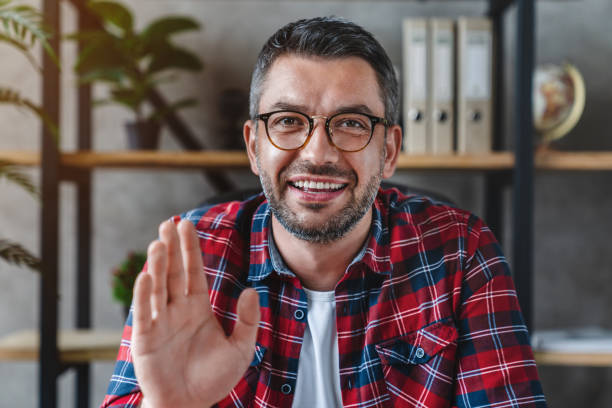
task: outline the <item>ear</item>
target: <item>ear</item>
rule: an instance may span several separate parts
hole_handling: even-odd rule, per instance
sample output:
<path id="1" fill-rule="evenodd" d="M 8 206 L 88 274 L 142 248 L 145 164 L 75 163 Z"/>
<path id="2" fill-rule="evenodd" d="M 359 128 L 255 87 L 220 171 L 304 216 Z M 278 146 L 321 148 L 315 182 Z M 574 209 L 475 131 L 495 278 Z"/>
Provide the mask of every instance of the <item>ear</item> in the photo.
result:
<path id="1" fill-rule="evenodd" d="M 249 159 L 251 170 L 255 175 L 259 175 L 256 160 L 256 149 L 257 137 L 256 133 L 255 122 L 247 120 L 243 127 L 243 136 L 246 147 L 247 153 Z"/>
<path id="2" fill-rule="evenodd" d="M 383 178 L 389 178 L 394 174 L 396 166 L 399 153 L 401 149 L 402 141 L 402 128 L 398 125 L 392 125 L 387 130 L 387 135 L 385 143 L 386 147 L 386 154 L 384 166 L 383 171 Z"/>

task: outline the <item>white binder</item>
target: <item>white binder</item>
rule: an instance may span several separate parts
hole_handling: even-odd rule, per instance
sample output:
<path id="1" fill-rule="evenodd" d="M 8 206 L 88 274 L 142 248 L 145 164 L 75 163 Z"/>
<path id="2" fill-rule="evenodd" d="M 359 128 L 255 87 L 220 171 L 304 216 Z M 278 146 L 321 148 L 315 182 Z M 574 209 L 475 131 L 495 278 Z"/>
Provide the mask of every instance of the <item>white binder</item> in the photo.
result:
<path id="1" fill-rule="evenodd" d="M 429 67 L 428 96 L 428 112 L 430 116 L 427 122 L 427 152 L 434 154 L 445 154 L 452 153 L 454 149 L 454 123 L 455 119 L 454 104 L 455 85 L 454 84 L 455 67 L 454 21 L 450 19 L 441 19 L 433 18 L 428 21 L 428 59 Z"/>
<path id="2" fill-rule="evenodd" d="M 492 141 L 492 50 L 493 39 L 491 21 L 486 18 L 468 18 L 462 17 L 457 20 L 457 40 L 458 46 L 457 65 L 457 150 L 461 153 L 484 153 L 491 151 Z"/>
<path id="3" fill-rule="evenodd" d="M 427 121 L 428 117 L 427 108 L 427 83 L 428 79 L 427 52 L 427 25 L 425 19 L 404 19 L 403 24 L 403 93 L 404 99 L 403 110 L 404 132 L 403 146 L 406 153 L 425 154 L 427 149 Z"/>

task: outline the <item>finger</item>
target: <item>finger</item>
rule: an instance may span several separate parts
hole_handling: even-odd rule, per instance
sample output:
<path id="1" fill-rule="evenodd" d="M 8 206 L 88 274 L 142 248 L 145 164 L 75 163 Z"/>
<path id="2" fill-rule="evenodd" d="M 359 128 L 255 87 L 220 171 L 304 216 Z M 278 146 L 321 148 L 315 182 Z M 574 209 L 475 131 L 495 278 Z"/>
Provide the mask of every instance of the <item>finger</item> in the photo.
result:
<path id="1" fill-rule="evenodd" d="M 168 302 L 170 302 L 184 296 L 185 290 L 185 283 L 179 243 L 179 238 L 175 224 L 171 221 L 166 221 L 160 225 L 159 231 L 162 243 L 166 244 L 168 256 L 168 274 L 167 278 L 168 296 Z"/>
<path id="2" fill-rule="evenodd" d="M 254 289 L 250 288 L 243 291 L 238 299 L 237 310 L 238 318 L 230 339 L 250 361 L 253 357 L 255 347 L 256 337 L 260 318 L 259 295 Z"/>
<path id="3" fill-rule="evenodd" d="M 151 243 L 148 248 L 147 261 L 147 273 L 152 277 L 152 293 L 149 300 L 152 305 L 153 312 L 157 314 L 161 313 L 166 307 L 168 299 L 167 288 L 167 252 L 166 245 L 162 242 L 156 240 Z"/>
<path id="4" fill-rule="evenodd" d="M 133 301 L 134 305 L 132 326 L 135 334 L 140 334 L 148 332 L 151 328 L 152 324 L 152 312 L 150 299 L 153 288 L 153 281 L 152 276 L 147 273 L 142 273 L 137 276 L 134 288 L 134 294 Z"/>
<path id="5" fill-rule="evenodd" d="M 203 269 L 201 247 L 193 224 L 187 220 L 182 220 L 178 226 L 178 231 L 180 238 L 182 258 L 187 281 L 186 285 L 188 294 L 208 294 L 208 287 L 205 275 Z"/>

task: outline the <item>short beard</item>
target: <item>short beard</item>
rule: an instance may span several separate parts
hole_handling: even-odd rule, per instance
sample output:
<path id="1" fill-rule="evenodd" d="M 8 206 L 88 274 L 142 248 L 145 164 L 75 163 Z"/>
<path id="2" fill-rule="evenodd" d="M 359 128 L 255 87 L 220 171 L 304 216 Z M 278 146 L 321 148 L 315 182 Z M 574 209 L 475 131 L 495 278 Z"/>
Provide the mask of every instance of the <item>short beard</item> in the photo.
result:
<path id="1" fill-rule="evenodd" d="M 308 225 L 301 215 L 291 210 L 281 198 L 288 187 L 286 182 L 281 182 L 282 176 L 278 181 L 280 191 L 276 191 L 271 178 L 262 168 L 258 152 L 256 150 L 256 161 L 264 193 L 273 214 L 283 227 L 297 238 L 311 243 L 326 244 L 339 240 L 352 230 L 365 215 L 372 206 L 382 179 L 382 174 L 384 163 L 384 155 L 381 161 L 379 171 L 369 179 L 361 196 L 356 199 L 354 189 L 352 193 L 352 198 L 339 213 L 320 225 Z M 320 175 L 338 175 L 343 172 L 333 166 L 314 166 L 308 163 L 291 164 L 294 171 L 297 166 L 301 172 Z M 308 209 L 316 211 L 322 207 L 317 204 L 312 204 Z M 353 173 L 351 178 L 356 182 L 356 175 Z M 281 174 L 288 170 L 284 169 Z"/>

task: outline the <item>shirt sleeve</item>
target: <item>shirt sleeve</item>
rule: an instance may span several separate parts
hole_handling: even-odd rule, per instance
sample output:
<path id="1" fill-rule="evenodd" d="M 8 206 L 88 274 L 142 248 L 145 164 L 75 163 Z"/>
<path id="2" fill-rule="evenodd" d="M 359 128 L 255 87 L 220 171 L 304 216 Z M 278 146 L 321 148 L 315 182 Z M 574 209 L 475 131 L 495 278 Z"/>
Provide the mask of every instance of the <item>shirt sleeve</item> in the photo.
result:
<path id="1" fill-rule="evenodd" d="M 498 243 L 489 228 L 479 219 L 473 216 L 470 220 L 465 250 L 467 255 L 464 264 L 464 277 L 461 289 L 461 307 L 457 322 L 459 329 L 457 379 L 454 406 L 461 407 L 490 406 L 501 407 L 505 406 L 520 407 L 547 407 L 540 383 L 527 329 L 518 302 L 514 285 L 507 262 Z"/>
<path id="2" fill-rule="evenodd" d="M 106 395 L 100 408 L 137 408 L 141 402 L 142 396 L 135 374 L 131 350 L 132 324 L 132 320 L 133 306 L 130 310 L 124 329 L 114 370 L 110 380 Z"/>

